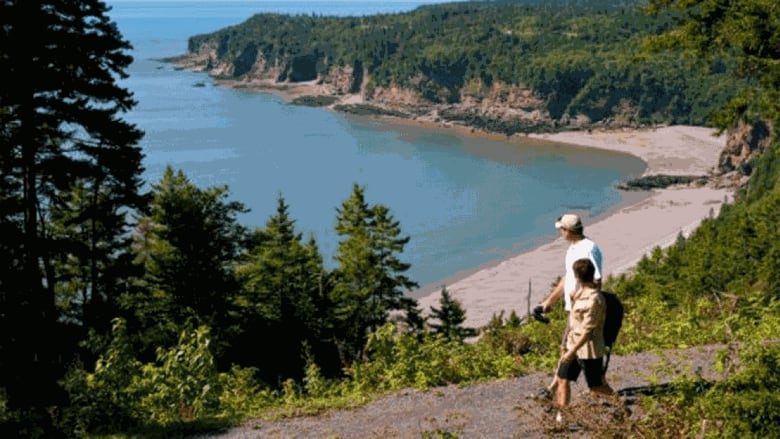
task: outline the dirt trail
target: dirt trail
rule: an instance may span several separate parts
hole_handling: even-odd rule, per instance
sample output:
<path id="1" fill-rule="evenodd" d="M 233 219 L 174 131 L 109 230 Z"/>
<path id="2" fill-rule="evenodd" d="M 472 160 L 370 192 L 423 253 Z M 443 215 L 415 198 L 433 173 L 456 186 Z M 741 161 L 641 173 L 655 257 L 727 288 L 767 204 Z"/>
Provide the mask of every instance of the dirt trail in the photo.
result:
<path id="1" fill-rule="evenodd" d="M 463 387 L 449 386 L 422 391 L 410 390 L 399 391 L 352 410 L 335 410 L 315 416 L 308 416 L 274 421 L 252 420 L 239 427 L 198 437 L 229 439 L 261 438 L 266 439 L 346 439 L 446 437 L 469 438 L 540 438 L 556 436 L 587 438 L 592 437 L 585 423 L 566 422 L 565 432 L 556 433 L 552 431 L 554 411 L 549 411 L 549 405 L 528 397 L 547 384 L 552 376 L 552 372 L 531 374 L 526 376 Z M 605 419 L 611 416 L 637 416 L 636 409 L 632 404 L 638 391 L 665 384 L 678 377 L 699 374 L 710 381 L 721 378 L 712 368 L 715 353 L 725 348 L 721 344 L 701 347 L 665 351 L 661 354 L 646 352 L 622 356 L 612 356 L 607 377 L 610 384 L 621 396 L 612 404 L 597 404 L 588 409 Z M 593 403 L 584 393 L 587 389 L 582 378 L 572 386 L 572 408 Z"/>

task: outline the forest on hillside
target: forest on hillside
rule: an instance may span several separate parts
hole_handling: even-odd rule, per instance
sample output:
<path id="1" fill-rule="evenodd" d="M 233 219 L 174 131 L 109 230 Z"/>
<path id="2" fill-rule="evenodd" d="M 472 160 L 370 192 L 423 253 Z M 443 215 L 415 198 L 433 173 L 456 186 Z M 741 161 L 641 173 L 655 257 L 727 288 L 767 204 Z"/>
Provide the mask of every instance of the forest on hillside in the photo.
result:
<path id="1" fill-rule="evenodd" d="M 474 1 L 424 6 L 410 12 L 362 17 L 338 17 L 260 13 L 240 24 L 211 33 L 189 38 L 189 52 L 197 52 L 207 45 L 214 52 L 208 66 L 229 65 L 228 77 L 237 79 L 272 73 L 277 81 L 301 82 L 318 79 L 324 81 L 345 68 L 352 72 L 351 86 L 343 92 L 356 93 L 363 87 L 370 106 L 375 89 L 397 86 L 414 92 L 425 103 L 440 106 L 442 118 L 506 134 L 588 125 L 629 126 L 664 124 L 709 125 L 708 117 L 748 85 L 749 78 L 736 79 L 728 73 L 736 68 L 735 54 L 722 51 L 704 62 L 697 54 L 680 47 L 651 53 L 646 46 L 646 38 L 674 28 L 675 12 L 664 10 L 654 15 L 647 14 L 645 1 L 632 0 L 621 2 L 602 0 L 546 2 L 527 0 L 508 1 Z M 502 117 L 475 110 L 460 110 L 459 103 L 485 100 L 497 84 L 529 90 L 544 103 L 537 109 L 533 102 L 505 102 L 519 112 L 542 110 L 542 121 L 516 117 Z M 420 104 L 404 110 L 411 115 L 422 111 Z M 506 100 L 509 91 L 503 89 L 495 99 Z"/>
<path id="2" fill-rule="evenodd" d="M 126 77 L 130 46 L 107 16 L 107 6 L 100 0 L 6 0 L 0 4 L 0 68 L 5 74 L 0 93 L 0 437 L 177 437 L 222 427 L 261 415 L 291 416 L 339 407 L 355 407 L 385 392 L 491 380 L 551 368 L 558 357 L 554 342 L 562 332 L 562 309 L 550 325 L 522 325 L 518 315 L 497 315 L 485 328 L 464 328 L 465 310 L 445 290 L 428 318 L 404 292 L 415 285 L 401 256 L 409 239 L 387 205 L 366 203 L 365 188 L 356 183 L 336 210 L 336 268 L 324 269 L 316 240 L 302 238 L 282 193 L 265 225 L 250 230 L 235 219 L 246 207 L 230 197 L 229 187 L 197 187 L 180 171 L 171 168 L 147 191 L 142 190 L 142 132 L 121 117 L 137 103 L 116 79 Z M 718 357 L 729 377 L 713 384 L 696 378 L 673 384 L 664 395 L 648 395 L 644 402 L 657 414 L 627 428 L 646 437 L 701 433 L 702 413 L 710 420 L 709 437 L 777 437 L 780 433 L 780 344 L 780 270 L 780 159 L 777 136 L 780 120 L 780 9 L 773 0 L 650 0 L 653 10 L 678 17 L 643 40 L 649 58 L 667 59 L 670 50 L 688 53 L 707 71 L 728 52 L 721 76 L 731 78 L 734 94 L 713 110 L 712 123 L 725 130 L 741 130 L 745 148 L 763 151 L 750 165 L 753 173 L 734 203 L 666 250 L 658 248 L 629 274 L 605 283 L 622 297 L 628 312 L 616 349 L 617 353 L 725 342 L 729 348 Z M 488 7 L 484 4 L 443 5 L 389 18 L 401 19 L 453 9 Z M 553 14 L 590 2 L 540 2 Z M 581 50 L 598 54 L 602 43 L 597 41 Z M 520 7 L 516 2 L 497 2 L 495 7 Z M 479 341 L 464 342 L 477 333 Z"/>

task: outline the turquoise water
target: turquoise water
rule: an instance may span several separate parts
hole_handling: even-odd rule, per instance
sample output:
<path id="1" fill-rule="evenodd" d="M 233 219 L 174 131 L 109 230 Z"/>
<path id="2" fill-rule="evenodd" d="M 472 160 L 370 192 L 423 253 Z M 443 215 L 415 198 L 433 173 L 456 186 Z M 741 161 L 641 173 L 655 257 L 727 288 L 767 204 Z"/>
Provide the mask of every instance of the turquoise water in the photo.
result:
<path id="1" fill-rule="evenodd" d="M 122 84 L 134 92 L 139 105 L 125 117 L 144 131 L 145 176 L 150 185 L 159 180 L 166 165 L 183 170 L 193 182 L 202 188 L 227 184 L 231 199 L 245 203 L 252 211 L 239 219 L 249 227 L 261 227 L 276 208 L 276 196 L 284 195 L 299 231 L 315 237 L 330 267 L 338 238 L 333 230 L 337 208 L 350 194 L 353 182 L 365 186 L 368 202 L 387 205 L 411 240 L 402 258 L 411 263 L 410 277 L 425 286 L 455 273 L 507 257 L 554 238 L 553 219 L 565 211 L 576 210 L 588 218 L 604 213 L 622 199 L 614 184 L 644 171 L 644 163 L 631 156 L 550 144 L 505 142 L 460 136 L 451 130 L 425 128 L 347 116 L 322 109 L 289 105 L 272 95 L 215 87 L 205 74 L 177 70 L 154 59 L 185 53 L 187 37 L 235 24 L 260 11 L 346 15 L 401 12 L 426 2 L 292 1 L 258 2 L 179 1 L 149 2 L 127 0 L 108 2 L 114 8 L 111 15 L 134 47 L 135 60 Z"/>

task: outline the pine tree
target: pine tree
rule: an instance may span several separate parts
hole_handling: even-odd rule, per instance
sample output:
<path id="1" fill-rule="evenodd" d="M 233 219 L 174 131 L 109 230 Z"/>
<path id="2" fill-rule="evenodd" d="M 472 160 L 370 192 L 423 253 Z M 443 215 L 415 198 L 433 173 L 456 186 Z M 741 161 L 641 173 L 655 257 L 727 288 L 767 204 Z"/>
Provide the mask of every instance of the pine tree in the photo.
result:
<path id="1" fill-rule="evenodd" d="M 756 120 L 763 119 L 774 121 L 780 120 L 780 68 L 780 9 L 774 0 L 702 0 L 698 1 L 682 0 L 650 0 L 648 9 L 653 13 L 671 11 L 677 14 L 677 25 L 649 41 L 657 49 L 675 48 L 692 49 L 698 59 L 710 61 L 724 53 L 733 53 L 740 65 L 735 71 L 736 76 L 749 79 L 752 87 L 741 91 L 713 118 L 713 122 L 722 128 L 731 128 L 740 120 Z"/>
<path id="2" fill-rule="evenodd" d="M 418 285 L 403 274 L 410 266 L 398 259 L 409 239 L 401 236 L 401 229 L 386 207 L 381 205 L 369 206 L 365 199 L 363 187 L 354 183 L 352 193 L 337 211 L 336 233 L 341 237 L 334 259 L 339 263 L 333 274 L 333 288 L 330 299 L 334 305 L 334 320 L 337 324 L 344 362 L 349 362 L 359 356 L 369 333 L 388 321 L 391 311 L 403 311 L 416 308 L 416 301 L 412 298 L 404 296 L 405 292 Z"/>
<path id="3" fill-rule="evenodd" d="M 373 207 L 374 219 L 372 225 L 372 233 L 380 271 L 382 274 L 379 288 L 376 293 L 377 299 L 380 305 L 375 317 L 378 326 L 388 319 L 390 311 L 402 311 L 404 320 L 411 331 L 422 330 L 424 323 L 416 300 L 404 293 L 420 286 L 404 274 L 411 268 L 411 264 L 402 261 L 400 257 L 411 238 L 407 236 L 401 237 L 402 233 L 400 223 L 394 219 L 389 209 L 381 204 Z"/>
<path id="4" fill-rule="evenodd" d="M 303 346 L 312 346 L 315 356 L 323 333 L 324 317 L 322 309 L 324 305 L 325 272 L 316 242 L 313 238 L 304 244 L 301 233 L 295 231 L 295 221 L 289 217 L 289 207 L 280 193 L 277 202 L 277 212 L 266 221 L 265 229 L 259 229 L 254 232 L 251 245 L 241 264 L 236 270 L 241 286 L 241 292 L 236 301 L 242 332 L 232 346 L 231 359 L 243 365 L 257 367 L 262 377 L 272 383 L 292 377 L 300 378 L 304 370 Z"/>
<path id="5" fill-rule="evenodd" d="M 160 183 L 153 186 L 149 215 L 140 219 L 134 239 L 135 260 L 144 270 L 142 275 L 135 283 L 133 292 L 124 296 L 123 305 L 133 317 L 149 352 L 156 346 L 168 346 L 175 342 L 179 329 L 186 323 L 194 325 L 208 325 L 213 331 L 217 351 L 222 350 L 227 337 L 219 331 L 228 328 L 226 319 L 237 288 L 233 275 L 233 267 L 244 248 L 247 230 L 237 222 L 237 215 L 247 211 L 242 203 L 227 200 L 228 188 L 224 186 L 205 189 L 199 189 L 189 181 L 182 171 L 175 172 L 168 166 Z"/>
<path id="6" fill-rule="evenodd" d="M 440 307 L 431 307 L 431 317 L 440 323 L 428 323 L 434 333 L 439 334 L 448 339 L 461 341 L 466 338 L 476 336 L 478 332 L 473 328 L 463 327 L 466 317 L 466 312 L 459 301 L 451 297 L 449 292 L 444 286 L 441 292 L 441 296 L 439 301 Z"/>
<path id="7" fill-rule="evenodd" d="M 48 227 L 50 236 L 69 245 L 71 249 L 67 254 L 61 253 L 52 256 L 53 271 L 57 274 L 58 281 L 55 287 L 56 303 L 62 318 L 86 329 L 94 329 L 103 334 L 109 333 L 111 326 L 111 316 L 119 316 L 118 299 L 126 289 L 126 279 L 138 271 L 133 267 L 130 249 L 131 237 L 125 211 L 117 207 L 113 193 L 109 188 L 79 183 L 70 192 L 61 194 L 62 204 L 51 209 Z"/>
<path id="8" fill-rule="evenodd" d="M 0 274 L 0 346 L 3 358 L 0 376 L 12 407 L 42 407 L 56 402 L 58 392 L 56 384 L 75 348 L 76 337 L 69 338 L 57 305 L 62 277 L 73 283 L 66 273 L 60 273 L 56 261 L 75 257 L 78 270 L 88 274 L 84 290 L 88 304 L 110 299 L 117 281 L 96 274 L 100 266 L 113 266 L 125 249 L 107 247 L 120 244 L 130 213 L 144 204 L 139 194 L 142 154 L 138 143 L 143 133 L 119 117 L 135 105 L 130 93 L 116 84 L 132 60 L 126 52 L 131 48 L 108 17 L 106 4 L 97 0 L 7 0 L 0 3 L 0 66 L 4 84 L 0 89 L 0 170 L 0 252 L 4 258 Z M 75 189 L 100 196 L 82 200 L 81 215 L 72 215 L 67 229 L 54 230 L 50 222 L 66 204 Z M 89 318 L 89 324 L 97 324 L 114 316 L 101 315 Z M 72 234 L 78 223 L 79 235 Z"/>
<path id="9" fill-rule="evenodd" d="M 364 198 L 364 188 L 354 184 L 352 194 L 337 210 L 336 233 L 344 238 L 339 242 L 334 259 L 340 264 L 333 272 L 334 285 L 331 293 L 332 311 L 336 334 L 343 363 L 348 363 L 357 358 L 366 340 L 370 317 L 369 311 L 371 296 L 378 283 L 377 265 L 371 247 L 369 228 L 372 217 L 372 213 Z"/>

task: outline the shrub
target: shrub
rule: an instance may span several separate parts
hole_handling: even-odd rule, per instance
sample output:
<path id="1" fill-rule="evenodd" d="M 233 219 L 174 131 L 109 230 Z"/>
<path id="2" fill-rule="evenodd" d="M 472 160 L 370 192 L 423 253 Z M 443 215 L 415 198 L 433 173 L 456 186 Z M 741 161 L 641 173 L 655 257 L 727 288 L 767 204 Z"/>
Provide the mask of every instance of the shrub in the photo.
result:
<path id="1" fill-rule="evenodd" d="M 253 370 L 233 367 L 229 373 L 218 373 L 209 347 L 210 341 L 208 328 L 203 326 L 193 330 L 182 330 L 178 344 L 168 349 L 158 348 L 157 363 L 142 364 L 135 357 L 122 319 L 115 319 L 113 327 L 112 338 L 106 349 L 96 362 L 93 373 L 81 367 L 74 367 L 69 371 L 63 384 L 71 399 L 71 404 L 63 413 L 64 430 L 73 432 L 78 435 L 177 428 L 186 423 L 205 424 L 217 420 L 221 423 L 230 423 L 272 399 L 267 392 L 261 392 L 253 381 Z"/>

